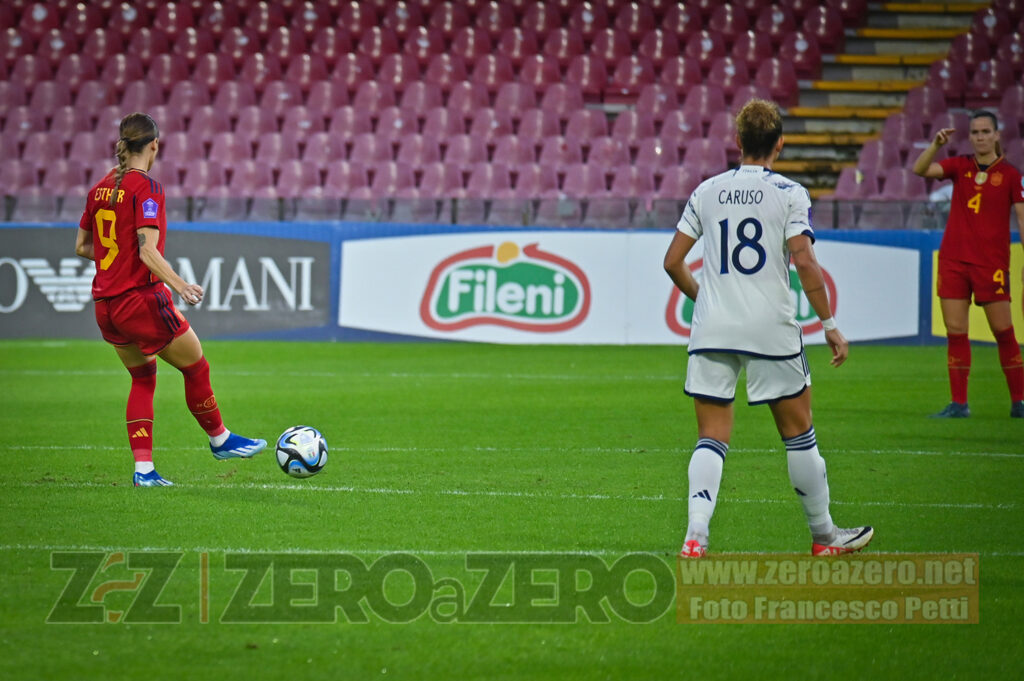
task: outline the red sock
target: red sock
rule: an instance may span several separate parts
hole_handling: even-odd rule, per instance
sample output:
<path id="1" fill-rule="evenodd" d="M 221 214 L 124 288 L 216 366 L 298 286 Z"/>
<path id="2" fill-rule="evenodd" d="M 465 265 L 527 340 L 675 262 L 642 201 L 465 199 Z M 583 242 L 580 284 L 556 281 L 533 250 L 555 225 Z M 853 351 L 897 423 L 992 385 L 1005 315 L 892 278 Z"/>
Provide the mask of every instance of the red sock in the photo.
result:
<path id="1" fill-rule="evenodd" d="M 202 428 L 211 436 L 219 435 L 225 430 L 216 400 L 211 385 L 209 375 L 209 365 L 204 356 L 196 363 L 180 370 L 184 377 L 185 395 L 188 408 Z"/>
<path id="2" fill-rule="evenodd" d="M 1024 401 L 1024 366 L 1019 346 L 1015 338 L 1014 327 L 1010 327 L 995 334 L 1001 366 L 1007 381 L 1012 402 Z"/>
<path id="3" fill-rule="evenodd" d="M 133 378 L 126 409 L 126 422 L 130 446 L 135 462 L 152 462 L 152 434 L 154 411 L 153 405 L 156 384 L 157 364 L 155 360 L 143 365 L 127 369 Z"/>
<path id="4" fill-rule="evenodd" d="M 947 334 L 947 345 L 948 369 L 951 391 L 952 401 L 962 404 L 967 404 L 967 392 L 968 380 L 971 364 L 971 351 L 970 342 L 967 334 Z"/>

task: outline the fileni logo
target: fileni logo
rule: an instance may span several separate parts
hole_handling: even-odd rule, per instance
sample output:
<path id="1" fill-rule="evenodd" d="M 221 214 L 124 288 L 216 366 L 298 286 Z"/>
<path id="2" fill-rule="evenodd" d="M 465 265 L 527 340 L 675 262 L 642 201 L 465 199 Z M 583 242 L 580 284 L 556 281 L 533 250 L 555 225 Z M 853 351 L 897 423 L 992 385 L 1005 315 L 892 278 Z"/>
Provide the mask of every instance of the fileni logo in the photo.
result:
<path id="1" fill-rule="evenodd" d="M 478 325 L 492 325 L 533 332 L 556 332 L 568 330 L 582 323 L 589 311 L 591 295 L 588 279 L 582 270 L 572 262 L 540 249 L 536 242 L 521 248 L 513 242 L 504 242 L 497 246 L 482 246 L 457 253 L 440 262 L 432 271 L 420 305 L 420 315 L 426 326 L 439 331 L 455 331 Z"/>
<path id="2" fill-rule="evenodd" d="M 678 288 L 673 287 L 665 313 L 667 325 L 672 332 L 684 337 L 689 337 L 695 303 L 680 293 Z M 790 288 L 796 303 L 796 321 L 800 324 L 804 334 L 812 334 L 822 330 L 822 324 L 803 292 L 802 286 L 796 271 L 791 267 L 789 273 Z M 834 316 L 837 308 L 837 292 L 835 284 L 829 272 L 822 268 L 831 310 Z M 695 273 L 702 267 L 703 261 L 697 260 L 689 265 L 691 271 Z"/>

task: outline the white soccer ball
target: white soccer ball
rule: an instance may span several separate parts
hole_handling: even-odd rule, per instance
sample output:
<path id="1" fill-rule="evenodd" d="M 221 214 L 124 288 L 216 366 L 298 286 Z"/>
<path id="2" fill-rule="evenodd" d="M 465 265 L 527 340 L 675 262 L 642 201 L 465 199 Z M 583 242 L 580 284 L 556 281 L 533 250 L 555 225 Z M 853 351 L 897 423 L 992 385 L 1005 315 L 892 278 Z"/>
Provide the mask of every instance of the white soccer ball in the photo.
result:
<path id="1" fill-rule="evenodd" d="M 276 445 L 276 458 L 281 469 L 287 474 L 293 477 L 302 478 L 310 477 L 322 470 L 327 461 L 328 447 L 326 440 L 322 434 L 316 428 L 300 425 L 289 428 L 281 434 Z"/>

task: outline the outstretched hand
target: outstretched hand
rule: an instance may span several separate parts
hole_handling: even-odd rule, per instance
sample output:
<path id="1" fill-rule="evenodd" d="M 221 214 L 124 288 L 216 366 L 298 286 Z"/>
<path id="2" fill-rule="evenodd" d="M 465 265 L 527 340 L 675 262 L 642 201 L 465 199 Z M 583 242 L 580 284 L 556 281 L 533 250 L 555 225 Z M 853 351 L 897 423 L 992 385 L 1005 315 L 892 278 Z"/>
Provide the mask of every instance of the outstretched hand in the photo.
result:
<path id="1" fill-rule="evenodd" d="M 944 128 L 937 131 L 935 136 L 934 141 L 937 146 L 941 147 L 948 143 L 956 129 L 953 128 Z"/>

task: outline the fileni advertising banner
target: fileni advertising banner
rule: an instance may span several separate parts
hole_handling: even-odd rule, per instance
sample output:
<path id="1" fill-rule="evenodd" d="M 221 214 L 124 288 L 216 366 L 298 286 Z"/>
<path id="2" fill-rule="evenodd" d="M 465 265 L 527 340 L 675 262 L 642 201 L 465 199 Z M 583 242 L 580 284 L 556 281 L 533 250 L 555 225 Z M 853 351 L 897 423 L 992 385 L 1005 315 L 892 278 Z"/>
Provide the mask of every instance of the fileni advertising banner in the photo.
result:
<path id="1" fill-rule="evenodd" d="M 320 327 L 331 322 L 329 287 L 329 252 L 324 243 L 289 239 L 174 230 L 169 237 L 165 257 L 187 281 L 198 283 L 205 289 L 204 302 L 193 308 L 176 298 L 175 305 L 204 338 L 297 328 Z M 74 255 L 75 228 L 0 228 L 0 337 L 74 337 L 99 338 L 93 311 L 91 286 L 95 265 Z"/>
<path id="2" fill-rule="evenodd" d="M 344 327 L 403 335 L 473 341 L 513 343 L 550 343 L 667 344 L 687 342 L 693 305 L 676 291 L 661 266 L 671 232 L 572 231 L 486 232 L 349 240 L 342 244 L 339 324 Z M 851 341 L 915 336 L 918 332 L 919 255 L 918 249 L 819 241 L 816 249 L 840 326 Z M 803 296 L 797 275 L 791 271 L 791 285 L 807 343 L 823 343 L 820 322 Z M 700 241 L 688 261 L 700 279 Z"/>

